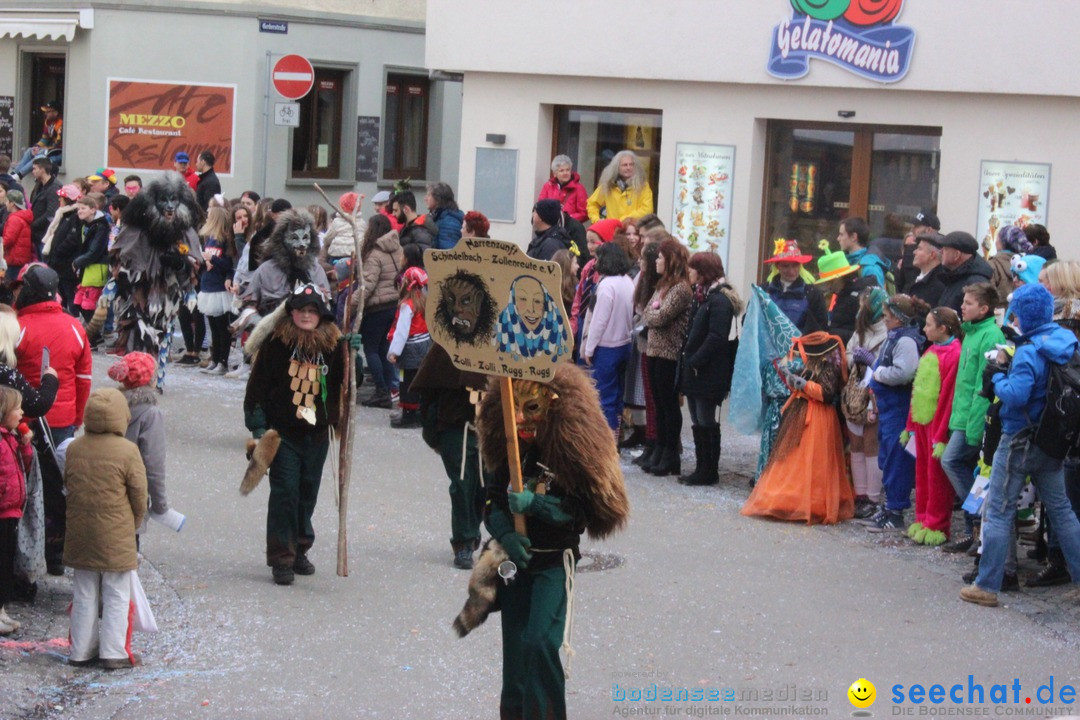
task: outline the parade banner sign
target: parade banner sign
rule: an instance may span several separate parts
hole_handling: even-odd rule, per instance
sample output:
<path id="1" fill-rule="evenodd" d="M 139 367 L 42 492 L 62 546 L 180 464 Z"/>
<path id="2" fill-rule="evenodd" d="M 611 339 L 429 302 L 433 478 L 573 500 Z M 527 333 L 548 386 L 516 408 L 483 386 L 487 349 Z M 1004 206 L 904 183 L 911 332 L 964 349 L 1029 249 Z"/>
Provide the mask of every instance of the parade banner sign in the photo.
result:
<path id="1" fill-rule="evenodd" d="M 792 18 L 784 20 L 774 30 L 767 70 L 770 74 L 783 79 L 798 79 L 808 74 L 810 59 L 824 60 L 853 73 L 872 80 L 887 83 L 899 81 L 906 75 L 911 61 L 916 32 L 911 28 L 894 24 L 904 0 L 789 0 L 794 10 Z"/>
<path id="2" fill-rule="evenodd" d="M 730 238 L 735 146 L 680 143 L 676 150 L 676 177 L 671 228 L 673 237 L 686 245 L 691 252 L 706 250 L 719 254 L 727 268 Z"/>
<path id="3" fill-rule="evenodd" d="M 462 238 L 452 250 L 426 250 L 425 261 L 429 284 L 425 315 L 432 339 L 447 350 L 456 367 L 465 371 L 548 383 L 554 376 L 556 364 L 571 359 L 573 337 L 561 293 L 561 268 L 557 263 L 531 259 L 515 243 L 488 239 Z"/>
<path id="4" fill-rule="evenodd" d="M 980 168 L 977 229 L 983 258 L 988 258 L 995 254 L 997 233 L 1001 227 L 1012 225 L 1022 228 L 1031 223 L 1047 224 L 1051 164 L 1037 163 L 982 161 Z"/>
<path id="5" fill-rule="evenodd" d="M 186 84 L 108 78 L 106 165 L 113 168 L 156 171 L 171 170 L 176 152 L 185 150 L 193 160 L 201 151 L 209 150 L 216 156 L 215 170 L 218 175 L 229 176 L 232 168 L 235 131 L 236 85 Z"/>

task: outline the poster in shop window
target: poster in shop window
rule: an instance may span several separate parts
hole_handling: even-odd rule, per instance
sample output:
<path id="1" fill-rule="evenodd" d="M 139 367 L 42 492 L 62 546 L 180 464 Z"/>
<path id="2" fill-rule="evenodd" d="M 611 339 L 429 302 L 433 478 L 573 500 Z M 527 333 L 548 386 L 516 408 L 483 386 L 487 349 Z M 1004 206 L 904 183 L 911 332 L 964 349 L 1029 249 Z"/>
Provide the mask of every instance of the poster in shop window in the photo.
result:
<path id="1" fill-rule="evenodd" d="M 192 159 L 192 168 L 197 154 L 209 149 L 215 156 L 215 172 L 220 176 L 230 176 L 233 162 L 235 126 L 236 86 L 207 83 L 179 83 L 108 78 L 106 166 L 119 169 L 160 171 L 173 169 L 173 161 L 177 151 L 185 151 Z"/>
<path id="2" fill-rule="evenodd" d="M 1022 228 L 1031 223 L 1047 225 L 1051 165 L 1047 163 L 1034 163 L 991 161 L 981 161 L 978 202 L 978 220 L 976 237 L 980 242 L 980 249 L 983 257 L 988 258 L 996 253 L 996 237 L 1001 227 L 1015 225 Z"/>
<path id="3" fill-rule="evenodd" d="M 674 186 L 673 216 L 671 224 L 672 235 L 687 246 L 690 252 L 707 251 L 719 254 L 726 267 L 728 262 L 735 150 L 734 145 L 694 144 L 679 142 L 676 151 L 676 180 Z"/>

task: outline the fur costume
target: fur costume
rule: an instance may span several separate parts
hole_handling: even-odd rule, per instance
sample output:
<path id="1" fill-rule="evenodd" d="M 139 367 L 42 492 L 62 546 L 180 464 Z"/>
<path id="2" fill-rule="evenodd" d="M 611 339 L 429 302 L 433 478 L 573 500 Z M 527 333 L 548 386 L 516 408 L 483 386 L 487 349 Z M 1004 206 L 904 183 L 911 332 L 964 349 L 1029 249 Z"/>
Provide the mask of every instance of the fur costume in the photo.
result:
<path id="1" fill-rule="evenodd" d="M 559 365 L 552 380 L 547 386 L 556 396 L 546 421 L 540 427 L 534 444 L 539 450 L 539 461 L 556 477 L 568 496 L 583 507 L 587 532 L 591 538 L 599 540 L 624 527 L 629 515 L 629 506 L 617 449 L 602 412 L 597 392 L 587 373 L 576 366 L 564 363 Z M 477 424 L 484 466 L 496 471 L 507 466 L 506 445 L 499 382 L 492 378 L 480 407 Z"/>
<path id="2" fill-rule="evenodd" d="M 201 259 L 201 247 L 196 230 L 204 217 L 189 186 L 178 173 L 168 172 L 147 185 L 128 205 L 123 214 L 122 227 L 112 251 L 117 288 L 115 306 L 118 335 L 117 345 L 127 351 L 142 351 L 157 356 L 162 338 L 167 334 L 185 297 L 194 287 L 196 266 Z"/>
<path id="3" fill-rule="evenodd" d="M 268 312 L 289 295 L 298 283 L 313 283 L 328 293 L 330 289 L 326 274 L 318 260 L 320 245 L 313 218 L 306 210 L 291 209 L 280 214 L 272 232 L 262 249 L 265 259 L 255 271 L 242 297 L 245 304 L 256 307 L 260 313 Z"/>
<path id="4" fill-rule="evenodd" d="M 576 366 L 565 363 L 558 366 L 553 379 L 547 386 L 556 396 L 531 445 L 539 451 L 539 462 L 555 476 L 565 497 L 583 511 L 585 528 L 591 538 L 602 539 L 624 527 L 629 515 L 629 506 L 616 446 L 601 409 L 598 395 L 588 375 Z M 461 638 L 483 622 L 489 613 L 496 610 L 497 567 L 508 556 L 499 543 L 491 539 L 480 556 L 469 581 L 469 599 L 452 625 Z M 506 445 L 499 381 L 492 377 L 480 406 L 477 422 L 483 465 L 494 474 L 507 471 Z"/>

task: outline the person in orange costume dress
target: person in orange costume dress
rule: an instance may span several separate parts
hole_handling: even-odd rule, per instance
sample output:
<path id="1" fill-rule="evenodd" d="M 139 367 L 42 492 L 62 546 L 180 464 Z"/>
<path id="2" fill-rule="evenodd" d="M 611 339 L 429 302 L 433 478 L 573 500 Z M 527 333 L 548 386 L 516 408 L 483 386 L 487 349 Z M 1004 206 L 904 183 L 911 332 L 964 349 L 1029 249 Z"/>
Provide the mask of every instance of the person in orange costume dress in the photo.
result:
<path id="1" fill-rule="evenodd" d="M 839 338 L 824 332 L 815 332 L 795 339 L 786 362 L 776 368 L 793 393 L 785 406 L 776 441 L 762 475 L 741 511 L 742 515 L 771 517 L 783 520 L 830 524 L 850 519 L 854 511 L 854 497 L 846 466 L 840 418 L 834 402 L 846 378 L 843 341 Z"/>

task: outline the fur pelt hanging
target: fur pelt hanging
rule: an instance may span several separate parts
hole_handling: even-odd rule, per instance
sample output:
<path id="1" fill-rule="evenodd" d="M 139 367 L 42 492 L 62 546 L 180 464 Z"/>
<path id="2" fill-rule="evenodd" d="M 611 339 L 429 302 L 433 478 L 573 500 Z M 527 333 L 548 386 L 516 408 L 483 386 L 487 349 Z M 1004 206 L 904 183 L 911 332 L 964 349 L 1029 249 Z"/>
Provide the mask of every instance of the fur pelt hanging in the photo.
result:
<path id="1" fill-rule="evenodd" d="M 587 532 L 592 539 L 602 539 L 624 526 L 629 516 L 629 504 L 614 437 L 603 415 L 597 391 L 588 375 L 574 364 L 562 363 L 557 368 L 553 379 L 547 386 L 557 397 L 553 400 L 546 420 L 539 425 L 535 445 L 539 451 L 538 461 L 552 472 L 568 496 L 584 510 Z M 480 407 L 477 424 L 480 448 L 485 466 L 494 470 L 507 467 L 506 442 L 502 412 L 500 386 L 497 378 L 492 378 Z"/>
<path id="2" fill-rule="evenodd" d="M 497 540 L 490 538 L 484 545 L 469 580 L 467 601 L 461 611 L 452 623 L 452 627 L 459 637 L 463 637 L 484 622 L 491 612 L 498 611 L 497 602 L 498 566 L 509 558 L 505 550 Z"/>
<path id="3" fill-rule="evenodd" d="M 240 487 L 240 494 L 246 496 L 256 488 L 266 474 L 276 455 L 281 443 L 281 438 L 278 432 L 270 429 L 257 442 L 251 437 L 247 443 L 247 455 L 249 462 Z"/>

